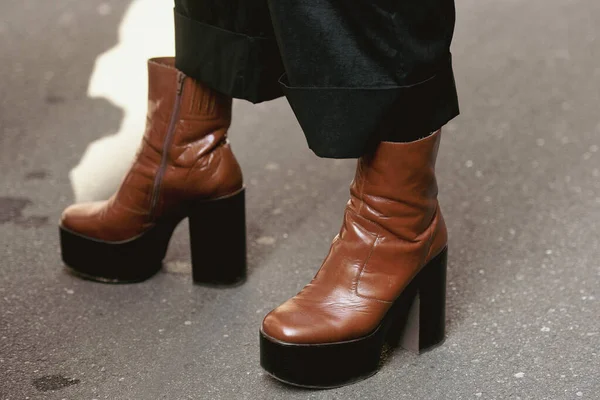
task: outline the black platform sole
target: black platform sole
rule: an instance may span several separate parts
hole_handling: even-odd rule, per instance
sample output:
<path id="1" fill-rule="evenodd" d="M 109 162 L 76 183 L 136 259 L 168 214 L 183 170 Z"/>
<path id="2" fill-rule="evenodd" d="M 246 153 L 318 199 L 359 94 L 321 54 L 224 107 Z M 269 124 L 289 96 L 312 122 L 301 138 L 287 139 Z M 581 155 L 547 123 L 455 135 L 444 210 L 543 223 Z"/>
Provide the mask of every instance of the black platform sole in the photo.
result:
<path id="1" fill-rule="evenodd" d="M 381 323 L 370 335 L 357 339 L 344 342 L 317 344 L 297 344 L 281 342 L 260 331 L 260 365 L 273 377 L 288 384 L 309 388 L 331 388 L 343 386 L 366 378 L 376 373 L 379 367 L 384 344 L 388 343 L 393 347 L 399 345 L 418 354 L 443 343 L 445 332 L 445 299 L 447 256 L 446 248 L 441 253 L 429 262 L 415 277 L 394 303 L 383 319 Z"/>
<path id="2" fill-rule="evenodd" d="M 62 259 L 70 270 L 83 278 L 106 283 L 126 283 L 139 282 L 150 278 L 160 270 L 174 229 L 185 217 L 189 218 L 190 239 L 193 279 L 195 283 L 219 286 L 230 286 L 242 283 L 246 277 L 246 237 L 245 214 L 245 195 L 243 190 L 231 196 L 211 201 L 197 202 L 190 206 L 181 210 L 179 214 L 159 221 L 153 228 L 130 240 L 119 242 L 107 242 L 80 235 L 60 226 L 60 236 Z"/>

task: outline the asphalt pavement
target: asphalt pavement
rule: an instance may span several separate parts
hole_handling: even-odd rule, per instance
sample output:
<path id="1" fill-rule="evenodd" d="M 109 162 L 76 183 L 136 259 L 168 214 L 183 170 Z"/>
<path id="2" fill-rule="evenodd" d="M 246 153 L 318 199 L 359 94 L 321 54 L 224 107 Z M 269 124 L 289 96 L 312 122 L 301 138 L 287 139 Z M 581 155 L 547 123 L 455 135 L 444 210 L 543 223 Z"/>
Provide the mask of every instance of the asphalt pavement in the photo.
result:
<path id="1" fill-rule="evenodd" d="M 447 308 L 447 338 L 443 346 L 419 356 L 398 349 L 387 356 L 378 375 L 354 385 L 326 391 L 306 391 L 285 386 L 265 375 L 258 363 L 258 331 L 263 315 L 295 293 L 313 277 L 339 228 L 356 162 L 319 159 L 311 153 L 285 99 L 257 105 L 236 102 L 230 140 L 244 170 L 247 189 L 249 280 L 242 286 L 227 290 L 192 285 L 186 224 L 181 224 L 172 240 L 162 273 L 142 284 L 113 286 L 79 280 L 65 272 L 60 259 L 57 222 L 63 209 L 76 200 L 108 197 L 127 167 L 141 133 L 124 122 L 141 113 L 106 97 L 87 94 L 98 57 L 118 44 L 129 0 L 0 1 L 0 399 L 216 399 L 600 399 L 600 3 L 596 0 L 460 0 L 453 52 L 462 114 L 445 128 L 438 164 L 440 198 L 450 232 L 450 257 Z M 121 91 L 145 105 L 144 95 L 117 72 L 103 79 L 118 80 Z M 173 21 L 167 12 L 165 26 Z"/>

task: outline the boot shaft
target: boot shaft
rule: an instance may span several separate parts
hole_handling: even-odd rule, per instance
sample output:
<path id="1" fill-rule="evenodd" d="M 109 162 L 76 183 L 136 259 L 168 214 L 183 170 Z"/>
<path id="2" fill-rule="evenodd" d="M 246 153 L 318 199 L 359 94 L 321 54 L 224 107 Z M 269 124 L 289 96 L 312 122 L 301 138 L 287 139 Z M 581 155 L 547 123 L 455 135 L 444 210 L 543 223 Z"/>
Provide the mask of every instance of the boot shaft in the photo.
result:
<path id="1" fill-rule="evenodd" d="M 185 146 L 201 139 L 208 134 L 215 134 L 217 141 L 225 139 L 226 133 L 231 123 L 231 117 L 232 99 L 209 88 L 203 84 L 186 76 L 175 68 L 173 58 L 156 58 L 148 61 L 148 106 L 147 125 L 145 135 L 146 141 L 159 151 L 164 145 L 165 140 L 170 140 L 174 146 Z M 172 159 L 177 159 L 179 154 L 170 155 Z M 171 138 L 166 137 L 173 130 Z"/>
<path id="2" fill-rule="evenodd" d="M 430 224 L 438 206 L 437 198 L 438 190 L 435 174 L 435 165 L 441 137 L 440 131 L 416 142 L 404 143 L 381 142 L 375 151 L 360 158 L 358 164 L 355 178 L 351 186 L 351 200 L 349 205 L 359 215 L 379 224 L 396 236 L 405 240 L 415 240 Z"/>

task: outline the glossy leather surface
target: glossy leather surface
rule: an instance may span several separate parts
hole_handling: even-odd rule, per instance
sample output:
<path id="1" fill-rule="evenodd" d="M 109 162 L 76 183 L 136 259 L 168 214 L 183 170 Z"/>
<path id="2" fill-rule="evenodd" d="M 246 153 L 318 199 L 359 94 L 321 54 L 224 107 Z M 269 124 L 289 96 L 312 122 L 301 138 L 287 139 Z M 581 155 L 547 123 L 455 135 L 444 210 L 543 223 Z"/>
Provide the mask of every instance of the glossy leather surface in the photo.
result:
<path id="1" fill-rule="evenodd" d="M 424 139 L 409 143 L 381 142 L 373 153 L 359 159 L 355 178 L 350 187 L 351 198 L 347 205 L 341 230 L 333 241 L 330 251 L 317 275 L 300 293 L 268 314 L 263 322 L 262 331 L 272 338 L 283 342 L 299 344 L 331 343 L 356 339 L 369 334 L 377 327 L 392 303 L 421 268 L 443 250 L 447 242 L 447 232 L 437 199 L 437 186 L 434 168 L 441 135 L 439 131 Z"/>
<path id="2" fill-rule="evenodd" d="M 243 187 L 241 169 L 232 152 L 226 137 L 231 120 L 231 98 L 220 94 L 185 76 L 174 68 L 174 60 L 170 58 L 157 58 L 148 61 L 149 83 L 147 124 L 143 140 L 132 166 L 117 192 L 109 200 L 72 205 L 65 210 L 61 219 L 61 226 L 78 234 L 102 241 L 116 242 L 131 239 L 141 234 L 165 217 L 181 211 L 191 202 L 208 200 L 231 195 Z M 172 125 L 171 135 L 167 137 Z"/>

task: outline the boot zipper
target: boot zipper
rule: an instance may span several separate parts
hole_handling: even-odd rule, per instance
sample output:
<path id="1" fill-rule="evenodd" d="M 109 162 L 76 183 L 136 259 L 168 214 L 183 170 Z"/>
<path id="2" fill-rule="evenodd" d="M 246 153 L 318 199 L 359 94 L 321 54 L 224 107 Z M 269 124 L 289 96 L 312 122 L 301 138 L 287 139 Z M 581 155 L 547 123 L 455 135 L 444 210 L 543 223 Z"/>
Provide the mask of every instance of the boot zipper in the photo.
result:
<path id="1" fill-rule="evenodd" d="M 158 202 L 160 190 L 167 164 L 169 150 L 176 127 L 182 100 L 183 88 L 186 75 L 178 71 L 177 80 L 177 88 L 174 107 L 172 113 L 170 123 L 163 144 L 163 151 L 160 165 L 155 178 L 151 200 L 150 216 L 153 221 L 156 207 Z"/>

